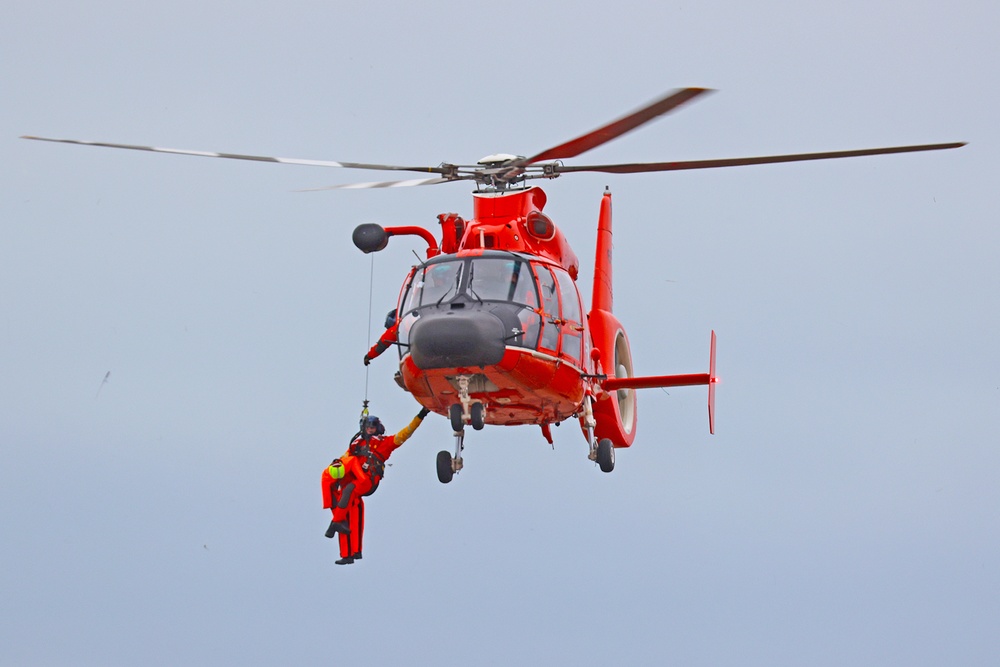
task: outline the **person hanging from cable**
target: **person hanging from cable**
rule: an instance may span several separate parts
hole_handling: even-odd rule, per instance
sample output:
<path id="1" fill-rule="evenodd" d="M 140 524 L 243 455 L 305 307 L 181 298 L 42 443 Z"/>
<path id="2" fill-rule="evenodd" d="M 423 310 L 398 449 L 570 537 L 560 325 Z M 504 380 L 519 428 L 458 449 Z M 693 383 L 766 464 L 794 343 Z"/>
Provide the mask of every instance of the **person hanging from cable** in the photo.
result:
<path id="1" fill-rule="evenodd" d="M 340 558 L 335 564 L 350 564 L 362 558 L 362 541 L 364 529 L 364 498 L 374 493 L 384 476 L 385 463 L 392 453 L 408 440 L 430 411 L 423 407 L 409 424 L 395 434 L 385 436 L 385 428 L 377 416 L 365 414 L 362 418 L 360 431 L 352 439 L 347 451 L 323 471 L 322 480 L 324 508 L 331 509 L 332 519 L 325 536 L 331 538 L 340 533 Z"/>
<path id="2" fill-rule="evenodd" d="M 346 473 L 345 458 L 350 466 L 351 455 L 347 454 L 334 460 L 323 472 L 321 482 L 323 497 L 323 507 L 333 511 L 342 499 L 344 489 L 348 481 L 344 479 Z M 364 500 L 359 497 L 357 506 L 347 516 L 348 531 L 340 532 L 340 552 L 343 557 L 355 555 L 361 558 L 361 544 L 362 532 L 359 525 L 363 521 L 364 511 Z M 326 537 L 332 538 L 338 533 L 332 525 L 326 532 Z"/>

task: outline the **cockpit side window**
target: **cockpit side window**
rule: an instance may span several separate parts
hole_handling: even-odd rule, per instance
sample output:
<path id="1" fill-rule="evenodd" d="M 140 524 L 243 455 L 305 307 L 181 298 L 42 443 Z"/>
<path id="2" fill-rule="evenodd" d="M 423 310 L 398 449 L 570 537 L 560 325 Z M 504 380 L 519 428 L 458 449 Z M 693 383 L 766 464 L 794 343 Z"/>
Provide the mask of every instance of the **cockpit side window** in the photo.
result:
<path id="1" fill-rule="evenodd" d="M 538 265 L 536 268 L 538 275 L 543 304 L 544 320 L 540 346 L 553 351 L 557 350 L 559 338 L 559 327 L 557 323 L 559 316 L 559 303 L 556 283 L 551 272 L 547 267 Z"/>
<path id="2" fill-rule="evenodd" d="M 415 266 L 410 272 L 404 282 L 397 305 L 397 318 L 402 316 L 409 308 L 412 297 L 412 291 L 415 275 L 418 270 Z"/>
<path id="3" fill-rule="evenodd" d="M 524 304 L 536 309 L 539 304 L 534 283 L 534 279 L 528 264 L 524 262 L 518 262 L 513 271 L 512 278 L 512 283 L 510 289 L 510 300 L 516 303 Z"/>
<path id="4" fill-rule="evenodd" d="M 562 319 L 571 322 L 578 324 L 582 322 L 582 310 L 577 290 L 574 282 L 568 273 L 564 271 L 558 270 L 554 272 L 557 277 L 562 300 Z"/>
<path id="5" fill-rule="evenodd" d="M 561 302 L 562 324 L 562 341 L 561 354 L 580 363 L 582 358 L 582 309 L 575 283 L 567 272 L 560 270 L 554 271 L 558 281 Z"/>
<path id="6" fill-rule="evenodd" d="M 548 315 L 555 319 L 559 319 L 559 304 L 556 284 L 551 272 L 546 266 L 537 267 L 539 278 L 539 285 L 542 293 L 543 311 Z"/>
<path id="7" fill-rule="evenodd" d="M 415 320 L 414 309 L 419 302 L 420 295 L 415 285 L 423 271 L 415 266 L 407 278 L 405 286 L 397 308 L 397 317 L 399 324 L 397 332 L 397 341 L 403 345 L 397 346 L 401 357 L 404 351 L 404 346 L 408 341 L 409 330 Z"/>

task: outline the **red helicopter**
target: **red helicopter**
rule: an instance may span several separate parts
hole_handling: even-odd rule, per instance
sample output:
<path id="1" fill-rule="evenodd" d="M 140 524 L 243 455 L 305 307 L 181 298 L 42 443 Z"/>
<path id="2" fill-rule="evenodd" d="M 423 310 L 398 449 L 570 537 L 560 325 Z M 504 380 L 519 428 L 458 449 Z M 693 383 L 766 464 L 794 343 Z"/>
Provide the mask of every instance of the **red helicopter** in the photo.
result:
<path id="1" fill-rule="evenodd" d="M 633 445 L 637 426 L 636 389 L 707 384 L 709 429 L 714 434 L 716 335 L 711 333 L 708 373 L 636 377 L 626 331 L 613 312 L 611 192 L 605 190 L 600 207 L 590 311 L 585 311 L 577 284 L 579 261 L 563 234 L 543 211 L 547 198 L 543 190 L 525 182 L 537 178 L 552 179 L 571 172 L 634 173 L 724 167 L 948 149 L 963 146 L 964 142 L 698 161 L 569 166 L 562 162 L 614 139 L 710 91 L 702 88 L 677 89 L 613 122 L 530 157 L 501 154 L 487 156 L 474 165 L 443 164 L 430 168 L 281 158 L 27 136 L 22 138 L 148 151 L 317 166 L 430 173 L 435 177 L 411 180 L 337 185 L 322 189 L 401 187 L 474 180 L 473 215 L 467 220 L 452 212 L 439 215 L 440 243 L 431 231 L 417 226 L 385 227 L 369 223 L 355 228 L 353 241 L 365 254 L 382 250 L 393 236 L 416 235 L 427 241 L 426 260 L 411 268 L 401 287 L 397 308 L 388 315 L 385 332 L 370 354 L 374 355 L 395 344 L 400 352 L 396 381 L 422 405 L 449 418 L 455 435 L 454 454 L 442 450 L 437 457 L 437 477 L 445 484 L 461 469 L 466 424 L 479 431 L 486 425 L 539 425 L 546 441 L 552 442 L 550 425 L 577 418 L 589 446 L 589 456 L 605 473 L 614 470 L 616 449 Z"/>

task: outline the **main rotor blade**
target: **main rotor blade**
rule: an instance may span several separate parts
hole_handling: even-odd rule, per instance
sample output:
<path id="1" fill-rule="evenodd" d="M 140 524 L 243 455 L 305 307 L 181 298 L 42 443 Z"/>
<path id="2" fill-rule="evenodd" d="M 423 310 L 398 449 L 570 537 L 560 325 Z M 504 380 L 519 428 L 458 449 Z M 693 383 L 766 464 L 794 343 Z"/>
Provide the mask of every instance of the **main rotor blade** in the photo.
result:
<path id="1" fill-rule="evenodd" d="M 464 178 L 431 178 L 427 179 L 417 179 L 397 181 L 356 183 L 327 186 L 315 188 L 296 190 L 296 192 L 307 192 L 333 190 L 385 188 L 406 187 L 438 184 L 460 180 L 468 180 Z"/>
<path id="2" fill-rule="evenodd" d="M 175 154 L 266 162 L 312 166 L 380 170 L 412 171 L 426 173 L 446 173 L 450 171 L 450 167 L 414 167 L 344 162 L 314 160 L 211 152 L 103 142 L 52 138 L 25 135 L 20 138 L 35 140 L 93 146 Z"/>
<path id="3" fill-rule="evenodd" d="M 867 149 L 740 158 L 669 162 L 579 166 L 552 165 L 555 174 L 578 172 L 634 173 L 714 168 L 841 158 L 950 149 L 965 146 L 965 142 L 904 146 Z"/>
<path id="4" fill-rule="evenodd" d="M 622 135 L 676 108 L 694 98 L 712 90 L 701 88 L 686 88 L 673 91 L 667 95 L 621 118 L 577 138 L 546 150 L 532 157 L 514 162 L 512 166 L 525 166 L 539 162 L 574 157 Z"/>

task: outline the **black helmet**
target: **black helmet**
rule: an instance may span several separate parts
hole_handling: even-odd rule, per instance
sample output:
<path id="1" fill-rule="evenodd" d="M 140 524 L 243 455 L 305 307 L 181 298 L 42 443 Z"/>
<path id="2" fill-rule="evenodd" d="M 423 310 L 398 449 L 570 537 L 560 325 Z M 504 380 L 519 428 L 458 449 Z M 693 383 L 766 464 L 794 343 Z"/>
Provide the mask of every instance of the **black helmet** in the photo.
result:
<path id="1" fill-rule="evenodd" d="M 362 438 L 367 435 L 366 431 L 367 427 L 371 426 L 375 428 L 375 435 L 383 435 L 385 432 L 385 428 L 379 419 L 379 418 L 373 415 L 369 415 L 362 418 L 360 425 Z"/>

